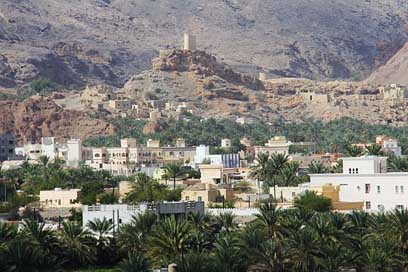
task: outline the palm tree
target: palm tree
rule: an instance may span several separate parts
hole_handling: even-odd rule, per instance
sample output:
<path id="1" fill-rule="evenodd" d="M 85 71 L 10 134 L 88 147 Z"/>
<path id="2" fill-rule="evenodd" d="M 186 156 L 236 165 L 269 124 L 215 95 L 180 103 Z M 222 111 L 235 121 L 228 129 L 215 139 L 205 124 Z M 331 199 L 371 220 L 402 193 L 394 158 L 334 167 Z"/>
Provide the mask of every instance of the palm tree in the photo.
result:
<path id="1" fill-rule="evenodd" d="M 272 238 L 278 238 L 282 236 L 282 229 L 280 223 L 281 215 L 282 213 L 280 208 L 277 208 L 276 204 L 269 203 L 265 203 L 259 209 L 260 213 L 256 215 L 257 221 L 266 231 L 268 237 Z"/>
<path id="2" fill-rule="evenodd" d="M 38 257 L 39 266 L 43 269 L 55 269 L 61 266 L 63 261 L 57 254 L 62 250 L 55 232 L 49 228 L 45 226 L 45 223 L 41 223 L 37 220 L 24 220 L 22 226 L 20 234 L 25 236 L 33 241 L 38 245 L 40 253 Z"/>
<path id="3" fill-rule="evenodd" d="M 173 188 L 175 191 L 176 187 L 176 179 L 181 177 L 184 176 L 185 172 L 183 169 L 181 164 L 179 163 L 171 163 L 167 164 L 163 167 L 166 177 L 172 179 L 173 181 Z"/>
<path id="4" fill-rule="evenodd" d="M 351 269 L 356 267 L 356 261 L 359 255 L 340 244 L 334 242 L 322 243 L 322 250 L 323 256 L 319 256 L 316 261 L 320 271 L 333 272 L 338 272 L 343 270 L 341 269 Z"/>
<path id="5" fill-rule="evenodd" d="M 72 267 L 77 267 L 83 265 L 87 265 L 92 264 L 95 260 L 95 250 L 92 246 L 93 242 L 92 234 L 88 231 L 82 228 L 82 226 L 76 223 L 70 222 L 63 222 L 63 228 L 60 234 L 60 239 L 62 247 L 63 247 L 62 254 L 67 261 L 68 265 Z"/>
<path id="6" fill-rule="evenodd" d="M 372 144 L 374 145 L 370 145 L 366 146 L 366 148 L 368 155 L 377 156 L 383 156 L 384 154 L 384 152 L 382 150 L 382 146 L 378 144 Z"/>
<path id="7" fill-rule="evenodd" d="M 1 268 L 9 268 L 4 271 L 21 272 L 39 272 L 45 270 L 40 270 L 39 266 L 41 255 L 40 257 L 41 252 L 37 243 L 29 238 L 24 236 L 20 236 L 9 243 L 6 256 L 7 261 L 10 265 Z M 46 256 L 42 256 L 43 259 Z"/>
<path id="8" fill-rule="evenodd" d="M 219 234 L 214 244 L 214 248 L 212 251 L 212 256 L 214 261 L 213 265 L 214 265 L 213 271 L 226 272 L 231 272 L 246 271 L 247 265 L 247 261 L 243 253 L 242 248 L 244 246 L 239 238 L 235 233 L 231 232 L 224 232 L 226 233 Z"/>
<path id="9" fill-rule="evenodd" d="M 131 225 L 132 223 L 135 227 L 142 235 L 147 236 L 147 235 L 156 224 L 158 220 L 157 215 L 151 212 L 144 212 L 146 213 L 141 213 L 136 216 L 132 216 Z"/>
<path id="10" fill-rule="evenodd" d="M 343 171 L 343 159 L 342 161 L 341 159 L 337 161 L 337 164 L 336 164 L 330 168 L 330 173 L 342 173 Z"/>
<path id="11" fill-rule="evenodd" d="M 287 250 L 282 241 L 278 240 L 272 240 L 270 239 L 263 242 L 260 247 L 256 252 L 257 255 L 258 265 L 260 264 L 269 272 L 281 272 L 285 271 L 285 266 L 287 266 L 289 262 L 289 256 L 286 256 Z"/>
<path id="12" fill-rule="evenodd" d="M 346 156 L 351 157 L 359 157 L 365 154 L 364 148 L 363 148 L 359 146 L 354 145 L 350 145 L 346 147 Z"/>
<path id="13" fill-rule="evenodd" d="M 150 265 L 149 261 L 140 253 L 132 252 L 128 254 L 128 258 L 123 260 L 122 261 L 119 265 L 119 271 L 122 272 L 151 272 Z"/>
<path id="14" fill-rule="evenodd" d="M 209 214 L 201 213 L 189 213 L 187 217 L 187 219 L 188 221 L 195 231 L 204 232 L 210 232 L 211 216 L 207 215 Z"/>
<path id="15" fill-rule="evenodd" d="M 50 162 L 49 157 L 45 156 L 40 156 L 39 159 L 40 165 L 44 168 L 46 168 L 48 166 L 49 162 Z"/>
<path id="16" fill-rule="evenodd" d="M 180 272 L 192 272 L 190 271 L 199 272 L 205 272 L 210 271 L 211 264 L 211 260 L 209 257 L 208 253 L 204 251 L 191 251 L 182 257 L 184 258 L 182 260 L 179 255 L 179 257 L 176 262 L 177 266 L 177 271 Z"/>
<path id="17" fill-rule="evenodd" d="M 115 238 L 112 234 L 114 227 L 113 223 L 109 221 L 105 218 L 101 219 L 97 218 L 97 219 L 88 222 L 86 226 L 93 234 L 96 241 L 95 242 L 97 259 L 98 263 L 105 264 L 112 263 L 115 259 L 114 242 L 114 238 Z"/>
<path id="18" fill-rule="evenodd" d="M 311 174 L 315 174 L 328 173 L 329 171 L 329 169 L 322 164 L 323 163 L 312 161 L 308 166 L 308 173 Z"/>
<path id="19" fill-rule="evenodd" d="M 394 156 L 390 156 L 392 157 L 389 157 L 389 170 L 392 172 L 408 172 L 408 161 L 406 158 Z"/>
<path id="20" fill-rule="evenodd" d="M 276 177 L 280 174 L 282 170 L 285 166 L 288 161 L 288 156 L 285 154 L 277 153 L 279 154 L 272 154 L 271 159 L 268 161 L 267 166 L 267 174 L 268 180 L 273 182 L 274 194 L 274 199 L 276 202 Z"/>
<path id="21" fill-rule="evenodd" d="M 405 271 L 400 269 L 404 256 L 398 252 L 398 244 L 391 240 L 386 238 L 374 239 L 369 239 L 366 243 L 366 247 L 367 249 L 363 255 L 363 264 L 365 271 L 382 271 L 386 272 L 401 271 Z"/>
<path id="22" fill-rule="evenodd" d="M 387 235 L 390 235 L 387 237 L 393 237 L 400 247 L 400 250 L 405 253 L 408 253 L 408 210 L 405 209 L 401 210 L 397 209 L 388 215 L 389 221 Z"/>
<path id="23" fill-rule="evenodd" d="M 227 232 L 228 232 L 236 227 L 236 217 L 233 213 L 229 212 L 224 212 L 226 213 L 220 213 L 215 219 L 217 223 L 218 226 L 223 230 Z"/>
<path id="24" fill-rule="evenodd" d="M 4 243 L 9 242 L 15 238 L 17 234 L 17 229 L 15 225 L 4 222 L 0 222 L 0 243 Z"/>
<path id="25" fill-rule="evenodd" d="M 318 258 L 321 254 L 320 246 L 318 237 L 315 232 L 306 226 L 295 232 L 291 233 L 288 239 L 289 253 L 291 261 L 292 262 L 294 271 L 304 271 L 302 272 L 314 271 L 317 266 Z"/>
<path id="26" fill-rule="evenodd" d="M 279 185 L 287 187 L 288 186 L 296 186 L 298 183 L 298 176 L 297 176 L 299 169 L 299 163 L 297 162 L 288 162 L 283 168 L 280 172 L 279 176 L 278 177 L 279 181 Z"/>
<path id="27" fill-rule="evenodd" d="M 264 181 L 267 179 L 268 167 L 269 155 L 265 153 L 260 153 L 255 160 L 256 164 L 250 167 L 250 172 L 249 177 L 253 178 L 257 180 L 258 187 L 259 187 L 259 183 L 260 181 Z"/>
<path id="28" fill-rule="evenodd" d="M 177 221 L 175 217 L 172 216 L 167 218 L 156 226 L 151 236 L 150 243 L 150 254 L 153 258 L 162 260 L 166 263 L 174 262 L 178 256 L 184 255 L 187 251 L 187 248 L 189 244 L 190 234 L 190 228 L 187 221 Z"/>

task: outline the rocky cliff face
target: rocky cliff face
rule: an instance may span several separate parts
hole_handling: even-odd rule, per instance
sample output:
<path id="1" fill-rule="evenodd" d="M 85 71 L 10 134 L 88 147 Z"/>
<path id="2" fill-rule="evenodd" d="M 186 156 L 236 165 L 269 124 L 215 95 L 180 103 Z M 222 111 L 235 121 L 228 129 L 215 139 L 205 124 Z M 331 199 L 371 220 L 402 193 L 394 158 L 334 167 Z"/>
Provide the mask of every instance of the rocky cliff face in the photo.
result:
<path id="1" fill-rule="evenodd" d="M 153 60 L 153 70 L 171 72 L 191 72 L 198 77 L 205 78 L 215 76 L 221 78 L 227 82 L 232 84 L 241 85 L 254 90 L 258 90 L 263 89 L 263 84 L 255 77 L 242 74 L 236 72 L 231 68 L 218 61 L 215 56 L 209 54 L 203 51 L 168 50 L 163 52 L 161 57 Z"/>
<path id="2" fill-rule="evenodd" d="M 372 74 L 368 78 L 366 81 L 373 84 L 381 85 L 388 84 L 392 84 L 396 83 L 404 86 L 408 86 L 408 43 L 406 43 L 404 47 L 397 52 L 386 64 L 382 66 Z"/>
<path id="3" fill-rule="evenodd" d="M 92 136 L 104 135 L 108 135 L 114 132 L 114 128 L 109 124 L 102 120 L 91 118 L 87 113 L 78 111 L 65 110 L 59 106 L 50 98 L 33 97 L 20 103 L 13 101 L 0 101 L 0 116 L 3 116 L 0 120 L 0 134 L 7 132 L 11 132 L 19 139 L 20 143 L 29 142 L 39 142 L 40 138 L 44 136 L 53 136 L 60 140 L 64 140 L 72 138 L 78 138 L 85 139 Z"/>
<path id="4" fill-rule="evenodd" d="M 10 87 L 28 82 L 41 76 L 66 85 L 99 82 L 120 86 L 132 75 L 149 68 L 151 56 L 158 56 L 159 49 L 170 47 L 181 47 L 182 32 L 190 32 L 197 36 L 198 48 L 210 52 L 241 71 L 256 73 L 261 69 L 274 76 L 306 77 L 316 79 L 339 78 L 351 78 L 367 75 L 379 65 L 387 61 L 407 40 L 407 22 L 408 6 L 404 0 L 376 0 L 366 1 L 344 0 L 270 0 L 226 0 L 204 1 L 165 0 L 161 1 L 141 0 L 78 0 L 74 1 L 58 0 L 1 0 L 0 5 L 0 87 Z"/>

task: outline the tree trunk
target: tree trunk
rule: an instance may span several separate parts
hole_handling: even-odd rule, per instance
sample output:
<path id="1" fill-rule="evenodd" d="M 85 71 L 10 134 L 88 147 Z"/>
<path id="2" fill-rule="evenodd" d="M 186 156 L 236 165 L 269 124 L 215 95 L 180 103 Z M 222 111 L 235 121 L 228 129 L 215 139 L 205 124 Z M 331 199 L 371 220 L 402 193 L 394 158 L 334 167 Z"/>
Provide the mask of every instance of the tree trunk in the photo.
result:
<path id="1" fill-rule="evenodd" d="M 274 193 L 274 202 L 276 203 L 277 202 L 276 199 L 276 181 L 277 180 L 273 179 Z"/>

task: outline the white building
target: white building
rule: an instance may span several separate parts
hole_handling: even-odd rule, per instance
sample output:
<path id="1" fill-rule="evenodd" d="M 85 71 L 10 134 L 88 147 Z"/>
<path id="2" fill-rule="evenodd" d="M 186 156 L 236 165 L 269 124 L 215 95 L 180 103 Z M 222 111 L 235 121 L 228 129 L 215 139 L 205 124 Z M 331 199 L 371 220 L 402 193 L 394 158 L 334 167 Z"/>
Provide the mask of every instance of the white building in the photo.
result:
<path id="1" fill-rule="evenodd" d="M 66 162 L 68 166 L 74 167 L 78 167 L 80 162 L 83 161 L 82 154 L 82 143 L 80 139 L 72 139 L 67 141 L 67 147 Z"/>
<path id="2" fill-rule="evenodd" d="M 66 144 L 57 143 L 54 137 L 41 137 L 41 144 L 27 144 L 22 148 L 16 148 L 20 155 L 25 155 L 28 160 L 35 161 L 39 161 L 40 157 L 44 156 L 48 157 L 50 161 L 59 158 L 65 161 L 67 166 L 73 167 L 77 167 L 81 161 L 85 161 L 91 158 L 91 151 L 87 148 L 82 147 L 82 141 L 79 139 L 72 139 L 68 140 Z"/>
<path id="3" fill-rule="evenodd" d="M 364 210 L 370 212 L 388 211 L 397 208 L 408 208 L 408 173 L 396 172 L 387 172 L 387 157 L 366 156 L 368 157 L 346 158 L 342 158 L 343 162 L 343 173 L 337 174 L 310 174 L 311 180 L 310 186 L 314 187 L 321 186 L 327 183 L 340 186 L 340 201 L 349 202 L 355 202 L 364 201 Z"/>
<path id="4" fill-rule="evenodd" d="M 41 140 L 41 156 L 45 156 L 49 158 L 50 160 L 54 160 L 57 157 L 58 153 L 57 145 L 54 137 L 42 137 Z"/>
<path id="5" fill-rule="evenodd" d="M 83 224 L 85 227 L 88 222 L 97 219 L 106 219 L 112 221 L 115 227 L 121 224 L 125 224 L 130 222 L 133 216 L 141 213 L 150 212 L 157 214 L 159 216 L 166 216 L 173 215 L 179 217 L 186 217 L 188 214 L 193 212 L 198 213 L 204 213 L 204 202 L 199 202 L 187 201 L 189 202 L 181 201 L 177 202 L 145 203 L 141 203 L 137 205 L 117 204 L 113 205 L 108 205 L 82 206 Z"/>
<path id="6" fill-rule="evenodd" d="M 389 153 L 393 153 L 397 156 L 401 156 L 402 152 L 401 148 L 398 144 L 398 140 L 387 136 L 377 136 L 376 139 L 376 143 L 382 146 L 382 150 L 385 152 Z"/>
<path id="7" fill-rule="evenodd" d="M 222 139 L 221 142 L 221 147 L 224 148 L 229 148 L 233 145 L 232 144 L 230 139 Z"/>
<path id="8" fill-rule="evenodd" d="M 201 146 L 196 147 L 195 156 L 194 160 L 196 164 L 201 164 L 204 162 L 208 164 L 217 165 L 221 165 L 226 168 L 236 168 L 240 167 L 240 157 L 238 153 L 228 154 L 214 154 L 210 155 L 209 148 L 210 147 L 203 145 L 199 145 Z"/>

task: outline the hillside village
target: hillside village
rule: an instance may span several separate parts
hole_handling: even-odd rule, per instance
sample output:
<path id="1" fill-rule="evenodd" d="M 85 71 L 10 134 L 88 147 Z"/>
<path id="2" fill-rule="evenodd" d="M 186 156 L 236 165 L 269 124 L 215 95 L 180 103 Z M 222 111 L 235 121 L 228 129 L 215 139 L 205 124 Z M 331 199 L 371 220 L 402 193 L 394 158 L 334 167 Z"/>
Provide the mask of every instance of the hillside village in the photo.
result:
<path id="1" fill-rule="evenodd" d="M 159 118 L 180 118 L 185 112 L 206 117 L 224 117 L 233 118 L 242 124 L 257 119 L 270 120 L 278 117 L 288 121 L 303 122 L 311 119 L 328 121 L 347 116 L 370 123 L 385 124 L 400 126 L 406 121 L 407 103 L 407 89 L 397 84 L 377 85 L 366 82 L 349 82 L 337 81 L 321 82 L 304 79 L 269 79 L 267 73 L 260 72 L 258 78 L 237 73 L 208 53 L 198 49 L 193 35 L 185 34 L 185 43 L 183 49 L 168 49 L 160 51 L 160 56 L 152 61 L 153 70 L 131 77 L 122 89 L 106 85 L 90 85 L 83 90 L 69 93 L 57 93 L 52 96 L 56 103 L 66 109 L 92 112 L 151 121 L 155 124 Z"/>
<path id="2" fill-rule="evenodd" d="M 0 9 L 0 272 L 323 272 L 407 272 L 408 266 L 408 4 L 402 0 L 331 1 L 325 0 L 212 0 L 75 0 L 1 0 Z"/>

